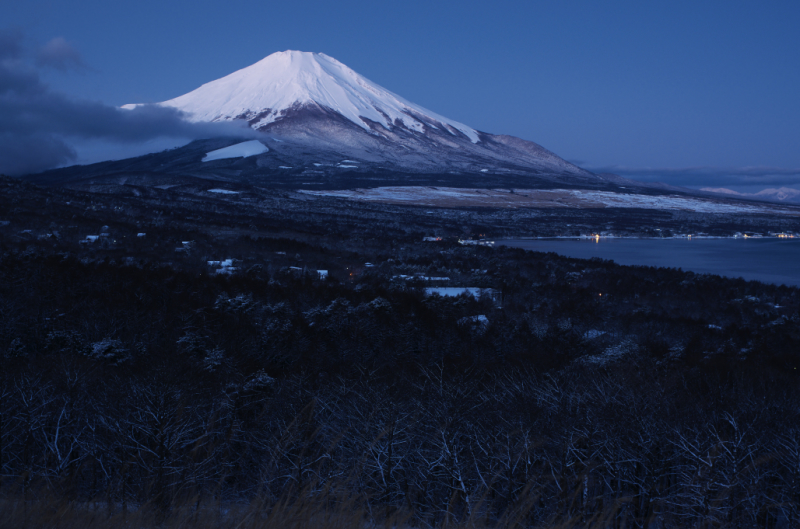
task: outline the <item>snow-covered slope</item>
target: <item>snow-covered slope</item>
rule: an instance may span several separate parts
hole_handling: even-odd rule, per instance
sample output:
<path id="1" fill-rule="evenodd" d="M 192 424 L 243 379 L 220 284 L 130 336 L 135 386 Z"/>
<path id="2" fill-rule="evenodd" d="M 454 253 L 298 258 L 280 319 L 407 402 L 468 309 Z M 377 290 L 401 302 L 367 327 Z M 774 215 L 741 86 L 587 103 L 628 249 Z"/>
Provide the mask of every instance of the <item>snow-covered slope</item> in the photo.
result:
<path id="1" fill-rule="evenodd" d="M 191 92 L 160 104 L 184 111 L 195 121 L 214 121 L 244 119 L 250 121 L 253 128 L 260 129 L 284 117 L 289 110 L 312 103 L 332 110 L 366 130 L 370 130 L 370 121 L 388 128 L 399 120 L 408 129 L 423 132 L 426 126 L 438 128 L 453 134 L 463 133 L 473 142 L 479 141 L 478 133 L 470 127 L 448 119 L 412 103 L 363 77 L 335 59 L 324 54 L 295 51 L 285 51 L 272 54 L 257 63 L 217 80 L 210 82 Z"/>
<path id="2" fill-rule="evenodd" d="M 264 153 L 270 151 L 267 147 L 257 140 L 252 140 L 220 149 L 214 150 L 207 153 L 201 161 L 206 162 L 223 159 L 236 158 L 244 158 Z"/>

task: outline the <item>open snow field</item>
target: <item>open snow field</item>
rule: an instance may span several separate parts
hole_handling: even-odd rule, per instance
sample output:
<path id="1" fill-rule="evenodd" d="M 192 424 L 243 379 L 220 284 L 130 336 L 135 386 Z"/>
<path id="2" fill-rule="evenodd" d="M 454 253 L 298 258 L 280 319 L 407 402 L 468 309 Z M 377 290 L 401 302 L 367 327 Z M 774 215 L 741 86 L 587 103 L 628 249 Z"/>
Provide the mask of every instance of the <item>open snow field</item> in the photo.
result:
<path id="1" fill-rule="evenodd" d="M 551 190 L 510 189 L 469 189 L 438 187 L 380 187 L 369 189 L 341 190 L 304 190 L 299 192 L 319 196 L 330 196 L 363 201 L 443 207 L 491 207 L 514 208 L 522 207 L 545 208 L 551 207 L 566 208 L 634 208 L 690 211 L 704 213 L 752 213 L 800 216 L 800 208 L 766 204 L 750 204 L 720 199 L 710 199 L 675 195 L 658 195 L 624 194 L 604 191 L 555 189 Z"/>

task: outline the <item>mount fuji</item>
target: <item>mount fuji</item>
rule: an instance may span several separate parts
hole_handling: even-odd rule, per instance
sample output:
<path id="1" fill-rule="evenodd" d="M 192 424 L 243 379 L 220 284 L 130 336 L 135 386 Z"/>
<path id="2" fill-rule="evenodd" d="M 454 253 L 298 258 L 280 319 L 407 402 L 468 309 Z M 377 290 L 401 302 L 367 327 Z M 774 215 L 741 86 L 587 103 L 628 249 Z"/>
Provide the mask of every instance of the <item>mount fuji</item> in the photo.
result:
<path id="1" fill-rule="evenodd" d="M 178 149 L 131 159 L 56 170 L 43 174 L 41 180 L 68 182 L 78 180 L 97 182 L 113 180 L 144 185 L 184 177 L 286 187 L 344 188 L 389 185 L 446 185 L 458 187 L 512 186 L 529 188 L 558 186 L 599 188 L 634 183 L 612 175 L 596 175 L 568 162 L 538 144 L 510 136 L 482 132 L 421 107 L 363 77 L 334 58 L 321 53 L 287 51 L 275 53 L 250 66 L 158 105 L 178 109 L 191 122 L 240 122 L 252 129 L 247 138 L 212 138 L 193 142 Z M 131 104 L 121 108 L 132 109 L 139 105 Z"/>

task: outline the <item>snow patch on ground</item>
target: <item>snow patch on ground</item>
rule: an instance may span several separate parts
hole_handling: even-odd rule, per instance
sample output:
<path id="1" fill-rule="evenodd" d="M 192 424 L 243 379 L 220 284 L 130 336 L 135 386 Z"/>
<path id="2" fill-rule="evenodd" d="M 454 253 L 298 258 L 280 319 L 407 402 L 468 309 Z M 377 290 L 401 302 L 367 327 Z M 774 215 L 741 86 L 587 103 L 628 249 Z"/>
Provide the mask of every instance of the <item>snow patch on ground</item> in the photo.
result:
<path id="1" fill-rule="evenodd" d="M 596 365 L 602 366 L 618 362 L 627 357 L 633 356 L 637 354 L 639 350 L 638 344 L 629 339 L 625 339 L 619 343 L 608 347 L 600 354 L 580 358 L 578 361 L 585 364 Z"/>
<path id="2" fill-rule="evenodd" d="M 458 322 L 459 324 L 468 323 L 473 323 L 488 324 L 489 321 L 486 315 L 478 315 L 474 316 L 469 316 L 461 318 Z"/>
<path id="3" fill-rule="evenodd" d="M 584 334 L 584 339 L 591 340 L 598 338 L 603 335 L 606 334 L 605 331 L 595 330 L 597 329 L 593 329 L 586 331 Z"/>
<path id="4" fill-rule="evenodd" d="M 253 140 L 241 143 L 220 149 L 212 151 L 206 154 L 202 161 L 205 162 L 216 160 L 232 158 L 247 157 L 262 154 L 270 150 L 258 140 Z"/>
<path id="5" fill-rule="evenodd" d="M 222 194 L 238 194 L 241 192 L 222 189 L 209 189 L 208 192 Z"/>
<path id="6" fill-rule="evenodd" d="M 230 258 L 223 260 L 213 260 L 207 261 L 208 266 L 214 269 L 216 274 L 230 274 L 238 270 L 235 266 L 235 259 Z"/>
<path id="7" fill-rule="evenodd" d="M 427 295 L 438 295 L 444 297 L 454 297 L 462 295 L 468 295 L 476 298 L 480 297 L 481 291 L 485 290 L 478 287 L 429 287 L 424 289 Z"/>

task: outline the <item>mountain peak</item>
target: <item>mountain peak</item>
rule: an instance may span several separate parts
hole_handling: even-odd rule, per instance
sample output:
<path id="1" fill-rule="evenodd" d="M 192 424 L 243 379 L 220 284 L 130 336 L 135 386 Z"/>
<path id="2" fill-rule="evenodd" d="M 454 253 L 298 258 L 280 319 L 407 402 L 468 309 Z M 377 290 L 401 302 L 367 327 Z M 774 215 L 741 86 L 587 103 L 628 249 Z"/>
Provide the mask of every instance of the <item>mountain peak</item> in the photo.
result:
<path id="1" fill-rule="evenodd" d="M 422 134 L 426 128 L 435 128 L 455 136 L 463 134 L 473 143 L 480 141 L 477 131 L 465 125 L 446 118 L 412 103 L 367 79 L 335 59 L 322 53 L 288 50 L 271 54 L 258 62 L 222 78 L 208 83 L 191 92 L 160 104 L 174 107 L 187 113 L 193 121 L 221 121 L 244 119 L 250 122 L 252 129 L 263 129 L 284 117 L 288 110 L 306 105 L 314 104 L 337 113 L 364 129 L 371 132 L 371 124 L 377 124 L 386 129 L 399 125 Z"/>
<path id="2" fill-rule="evenodd" d="M 535 143 L 509 136 L 484 133 L 425 109 L 374 83 L 326 54 L 287 50 L 268 56 L 252 65 L 205 84 L 193 91 L 160 104 L 183 111 L 192 121 L 244 121 L 252 128 L 264 133 L 260 139 L 269 148 L 266 152 L 236 161 L 215 160 L 201 166 L 203 171 L 212 171 L 224 164 L 254 164 L 252 175 L 278 175 L 285 180 L 290 172 L 305 182 L 339 175 L 343 171 L 364 174 L 399 174 L 438 175 L 434 181 L 465 175 L 476 175 L 483 181 L 501 181 L 490 176 L 543 180 L 564 179 L 572 185 L 606 186 L 617 181 L 598 177 L 566 161 Z M 220 144 L 210 151 L 228 146 Z"/>

